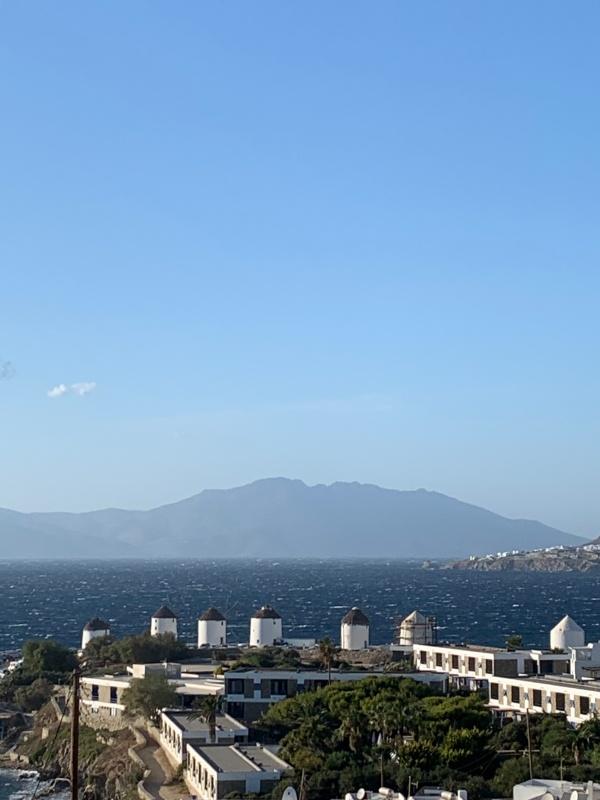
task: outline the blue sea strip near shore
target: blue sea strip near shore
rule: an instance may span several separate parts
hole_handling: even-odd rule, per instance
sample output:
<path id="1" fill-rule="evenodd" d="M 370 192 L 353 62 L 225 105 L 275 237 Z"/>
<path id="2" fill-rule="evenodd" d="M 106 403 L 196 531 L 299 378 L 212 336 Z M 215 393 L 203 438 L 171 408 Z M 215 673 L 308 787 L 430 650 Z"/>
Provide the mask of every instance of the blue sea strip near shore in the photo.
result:
<path id="1" fill-rule="evenodd" d="M 0 800 L 31 800 L 37 783 L 37 773 L 30 771 L 22 771 L 10 769 L 0 769 Z M 67 794 L 61 792 L 50 795 L 55 800 L 67 800 Z M 40 788 L 43 794 L 44 784 L 40 783 Z"/>

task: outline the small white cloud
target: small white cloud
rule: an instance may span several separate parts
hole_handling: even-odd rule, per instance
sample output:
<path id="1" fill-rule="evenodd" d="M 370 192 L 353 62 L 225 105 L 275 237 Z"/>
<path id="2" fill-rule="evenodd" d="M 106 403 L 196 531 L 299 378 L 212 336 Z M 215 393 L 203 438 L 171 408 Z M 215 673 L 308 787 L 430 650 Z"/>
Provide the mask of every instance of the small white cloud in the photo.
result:
<path id="1" fill-rule="evenodd" d="M 60 397 L 68 393 L 69 389 L 65 384 L 59 384 L 50 389 L 47 393 L 48 397 L 53 398 Z"/>
<path id="2" fill-rule="evenodd" d="M 47 395 L 51 398 L 56 398 L 64 396 L 68 394 L 74 394 L 81 397 L 86 395 L 93 391 L 96 387 L 96 382 L 79 382 L 68 385 L 61 383 L 48 390 Z"/>
<path id="3" fill-rule="evenodd" d="M 9 361 L 0 361 L 0 380 L 7 380 L 13 378 L 16 372 L 14 365 Z"/>
<path id="4" fill-rule="evenodd" d="M 93 391 L 96 387 L 96 382 L 81 382 L 72 384 L 70 388 L 73 393 L 79 396 L 83 396 Z"/>

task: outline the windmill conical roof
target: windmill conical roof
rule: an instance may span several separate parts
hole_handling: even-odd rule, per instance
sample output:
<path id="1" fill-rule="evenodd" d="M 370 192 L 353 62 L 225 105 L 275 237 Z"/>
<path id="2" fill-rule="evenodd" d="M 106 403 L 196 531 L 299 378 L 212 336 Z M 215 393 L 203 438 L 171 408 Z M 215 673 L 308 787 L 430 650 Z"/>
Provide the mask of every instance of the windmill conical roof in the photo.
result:
<path id="1" fill-rule="evenodd" d="M 200 621 L 227 621 L 223 614 L 214 607 L 209 607 L 199 618 Z"/>
<path id="2" fill-rule="evenodd" d="M 369 626 L 369 621 L 365 614 L 358 607 L 354 607 L 343 617 L 342 622 L 344 624 L 360 626 Z"/>
<path id="3" fill-rule="evenodd" d="M 408 622 L 423 623 L 427 622 L 427 618 L 423 614 L 417 610 L 413 610 L 413 611 L 403 618 L 402 622 Z"/>
<path id="4" fill-rule="evenodd" d="M 554 626 L 553 630 L 560 629 L 564 630 L 579 631 L 583 631 L 583 629 L 573 618 L 568 615 L 566 615 Z"/>
<path id="5" fill-rule="evenodd" d="M 253 619 L 281 619 L 280 615 L 274 608 L 269 605 L 263 606 L 253 614 Z"/>
<path id="6" fill-rule="evenodd" d="M 163 604 L 152 616 L 153 619 L 176 619 L 177 617 L 175 613 L 167 606 Z"/>
<path id="7" fill-rule="evenodd" d="M 85 624 L 84 629 L 86 631 L 90 631 L 109 630 L 110 626 L 108 623 L 97 617 L 94 617 Z"/>

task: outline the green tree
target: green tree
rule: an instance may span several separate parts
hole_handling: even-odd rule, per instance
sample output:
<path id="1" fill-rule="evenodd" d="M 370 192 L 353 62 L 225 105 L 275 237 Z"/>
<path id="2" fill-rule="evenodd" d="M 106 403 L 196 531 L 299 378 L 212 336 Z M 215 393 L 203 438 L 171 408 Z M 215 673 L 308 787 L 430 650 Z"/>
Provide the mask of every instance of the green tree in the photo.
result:
<path id="1" fill-rule="evenodd" d="M 332 664 L 339 650 L 328 636 L 319 642 L 319 656 L 322 663 L 328 672 L 328 683 L 331 684 L 331 672 Z"/>
<path id="2" fill-rule="evenodd" d="M 486 741 L 482 732 L 476 729 L 462 728 L 449 730 L 440 748 L 440 756 L 450 767 L 459 767 L 472 760 L 477 756 L 484 753 Z"/>
<path id="3" fill-rule="evenodd" d="M 22 667 L 25 672 L 34 675 L 41 675 L 45 673 L 65 673 L 73 671 L 78 663 L 75 654 L 67 648 L 52 640 L 28 640 L 23 646 L 23 663 Z"/>
<path id="4" fill-rule="evenodd" d="M 526 757 L 508 759 L 501 764 L 494 777 L 492 783 L 493 790 L 501 797 L 512 797 L 513 786 L 529 779 L 529 768 L 528 761 Z"/>
<path id="5" fill-rule="evenodd" d="M 216 740 L 216 722 L 217 716 L 221 709 L 221 698 L 217 695 L 207 695 L 197 699 L 189 715 L 189 719 L 200 719 L 208 725 L 210 741 L 213 744 Z"/>
<path id="6" fill-rule="evenodd" d="M 138 635 L 129 636 L 119 640 L 115 640 L 110 637 L 99 637 L 90 641 L 85 649 L 84 656 L 86 668 L 93 670 L 101 666 L 137 663 L 159 663 L 165 661 L 179 661 L 189 657 L 190 651 L 186 644 L 170 633 L 151 637 L 149 631 Z"/>
<path id="7" fill-rule="evenodd" d="M 590 752 L 600 745 L 600 719 L 597 717 L 593 717 L 586 721 L 579 726 L 576 731 L 578 740 L 581 750 Z"/>
<path id="8" fill-rule="evenodd" d="M 397 759 L 399 763 L 410 771 L 421 770 L 425 770 L 428 766 L 437 762 L 440 758 L 439 750 L 433 742 L 427 739 L 420 739 L 406 742 L 398 751 Z"/>
<path id="9" fill-rule="evenodd" d="M 577 733 L 572 729 L 559 723 L 548 730 L 543 735 L 541 745 L 541 756 L 547 760 L 561 763 L 572 761 L 576 764 L 579 762 L 579 750 L 577 746 Z"/>
<path id="10" fill-rule="evenodd" d="M 507 649 L 512 651 L 520 649 L 523 645 L 523 637 L 519 634 L 513 633 L 507 637 L 506 642 Z"/>
<path id="11" fill-rule="evenodd" d="M 301 665 L 301 660 L 298 651 L 291 648 L 273 647 L 265 647 L 263 648 L 258 648 L 250 652 L 244 653 L 243 657 L 238 660 L 232 665 L 232 670 L 239 667 L 256 668 L 270 668 L 295 669 Z"/>
<path id="12" fill-rule="evenodd" d="M 163 708 L 172 707 L 178 704 L 178 696 L 174 688 L 168 681 L 165 675 L 150 672 L 143 678 L 136 678 L 132 680 L 130 685 L 123 693 L 123 703 L 128 714 L 132 716 L 138 714 L 156 724 L 160 717 L 160 713 Z"/>
<path id="13" fill-rule="evenodd" d="M 22 686 L 16 689 L 14 695 L 14 700 L 21 710 L 25 712 L 30 712 L 38 710 L 50 699 L 52 692 L 52 685 L 44 678 L 37 678 L 29 686 Z"/>

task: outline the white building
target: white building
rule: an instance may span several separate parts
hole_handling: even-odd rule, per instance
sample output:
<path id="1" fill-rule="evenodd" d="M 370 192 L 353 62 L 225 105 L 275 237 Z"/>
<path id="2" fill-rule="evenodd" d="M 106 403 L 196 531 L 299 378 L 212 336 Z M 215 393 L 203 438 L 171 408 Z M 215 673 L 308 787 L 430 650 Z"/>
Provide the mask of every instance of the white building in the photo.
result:
<path id="1" fill-rule="evenodd" d="M 411 679 L 424 684 L 441 693 L 445 693 L 448 688 L 447 675 L 431 672 L 417 672 L 413 673 L 397 672 L 384 672 L 380 670 L 356 671 L 332 669 L 330 676 L 327 670 L 311 669 L 297 669 L 259 668 L 255 669 L 240 667 L 224 672 L 225 686 L 225 697 L 227 713 L 250 724 L 256 721 L 271 705 L 301 693 L 318 690 L 327 686 L 331 683 L 360 681 L 370 678 Z"/>
<path id="2" fill-rule="evenodd" d="M 600 713 L 600 682 L 591 680 L 587 681 L 579 681 L 568 675 L 546 676 L 495 677 L 490 680 L 488 689 L 490 709 L 504 716 L 522 718 L 528 713 L 564 714 L 572 725 L 578 725 Z"/>
<path id="3" fill-rule="evenodd" d="M 124 716 L 123 692 L 130 687 L 133 679 L 140 679 L 151 673 L 164 674 L 170 684 L 181 699 L 181 706 L 189 708 L 198 697 L 209 695 L 222 695 L 224 691 L 224 680 L 222 676 L 214 676 L 212 672 L 200 673 L 182 671 L 181 665 L 172 663 L 157 663 L 153 664 L 137 664 L 127 667 L 127 671 L 117 675 L 105 674 L 86 675 L 81 678 L 80 710 L 83 718 L 98 722 L 110 719 L 113 727 L 124 727 L 129 723 Z"/>
<path id="4" fill-rule="evenodd" d="M 208 744 L 213 743 L 230 745 L 236 743 L 245 743 L 248 739 L 248 728 L 243 725 L 228 715 L 218 713 L 215 720 L 214 741 L 211 741 L 211 733 L 209 724 L 203 719 L 190 715 L 190 711 L 177 711 L 167 710 L 162 712 L 160 722 L 160 744 L 170 761 L 176 768 L 184 762 L 187 744 Z"/>
<path id="5" fill-rule="evenodd" d="M 600 800 L 600 784 L 589 781 L 585 784 L 566 781 L 543 779 L 533 779 L 513 786 L 513 800 L 549 800 L 553 798 L 557 800 Z"/>
<path id="6" fill-rule="evenodd" d="M 173 611 L 167 606 L 163 605 L 152 615 L 151 619 L 150 632 L 152 636 L 157 636 L 167 634 L 171 634 L 177 637 L 177 617 Z"/>
<path id="7" fill-rule="evenodd" d="M 600 642 L 593 642 L 581 647 L 570 647 L 568 650 L 570 657 L 570 672 L 571 676 L 579 680 L 584 678 L 595 679 L 600 677 Z"/>
<path id="8" fill-rule="evenodd" d="M 550 632 L 550 648 L 553 650 L 565 650 L 570 647 L 583 647 L 585 644 L 585 635 L 584 631 L 570 616 L 565 615 Z"/>
<path id="9" fill-rule="evenodd" d="M 282 623 L 282 619 L 278 612 L 269 605 L 265 605 L 253 614 L 250 623 L 250 636 L 249 645 L 253 647 L 268 647 L 281 642 L 283 638 Z"/>
<path id="10" fill-rule="evenodd" d="M 416 669 L 448 674 L 451 684 L 457 688 L 475 690 L 486 688 L 490 677 L 499 675 L 516 677 L 520 675 L 549 674 L 569 674 L 569 656 L 565 653 L 557 653 L 540 650 L 526 650 L 510 651 L 505 648 L 492 647 L 481 645 L 440 643 L 429 645 L 425 644 L 412 646 Z"/>
<path id="11" fill-rule="evenodd" d="M 369 621 L 365 614 L 357 607 L 353 607 L 342 619 L 340 641 L 342 650 L 355 651 L 366 649 L 369 647 Z"/>
<path id="12" fill-rule="evenodd" d="M 191 794 L 203 800 L 219 800 L 234 791 L 242 796 L 249 794 L 261 794 L 270 792 L 286 771 L 290 769 L 289 765 L 269 750 L 259 745 L 197 745 L 187 744 L 186 767 L 184 771 L 184 779 Z"/>
<path id="13" fill-rule="evenodd" d="M 81 650 L 85 650 L 86 646 L 92 639 L 106 637 L 110 636 L 110 625 L 99 618 L 95 617 L 86 623 L 82 631 Z"/>
<path id="14" fill-rule="evenodd" d="M 197 643 L 199 648 L 204 647 L 216 647 L 225 646 L 227 641 L 227 622 L 225 617 L 214 607 L 210 607 L 198 618 L 198 638 Z"/>
<path id="15" fill-rule="evenodd" d="M 432 644 L 434 640 L 434 621 L 432 617 L 427 617 L 416 609 L 401 620 L 398 630 L 398 646 L 411 646 L 415 644 Z"/>

